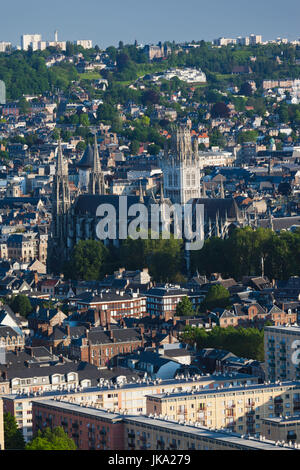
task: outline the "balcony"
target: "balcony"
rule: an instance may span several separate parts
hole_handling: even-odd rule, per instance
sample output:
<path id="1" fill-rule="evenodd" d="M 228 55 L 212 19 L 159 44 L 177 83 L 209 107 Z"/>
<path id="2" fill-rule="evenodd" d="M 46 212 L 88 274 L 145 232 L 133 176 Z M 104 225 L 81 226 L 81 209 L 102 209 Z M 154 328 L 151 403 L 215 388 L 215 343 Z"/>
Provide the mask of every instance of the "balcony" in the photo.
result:
<path id="1" fill-rule="evenodd" d="M 293 403 L 293 408 L 294 412 L 296 411 L 300 411 L 300 400 L 294 400 Z"/>

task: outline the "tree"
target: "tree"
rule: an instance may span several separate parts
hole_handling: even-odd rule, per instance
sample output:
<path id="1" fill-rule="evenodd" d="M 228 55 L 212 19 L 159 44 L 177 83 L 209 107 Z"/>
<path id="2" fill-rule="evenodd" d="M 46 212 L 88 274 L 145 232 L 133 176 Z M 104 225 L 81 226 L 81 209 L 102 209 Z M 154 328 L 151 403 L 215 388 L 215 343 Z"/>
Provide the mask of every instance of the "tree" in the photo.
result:
<path id="1" fill-rule="evenodd" d="M 29 112 L 30 106 L 27 100 L 23 97 L 19 100 L 19 105 L 20 113 L 23 114 L 27 114 Z"/>
<path id="2" fill-rule="evenodd" d="M 239 144 L 247 142 L 256 142 L 259 134 L 258 133 L 256 130 L 248 130 L 240 132 L 237 138 L 237 141 Z"/>
<path id="3" fill-rule="evenodd" d="M 138 141 L 136 140 L 134 140 L 131 142 L 130 149 L 131 154 L 135 155 L 138 154 L 140 147 L 140 145 Z"/>
<path id="4" fill-rule="evenodd" d="M 252 88 L 249 82 L 244 82 L 241 86 L 240 90 L 240 94 L 248 97 L 252 96 L 253 92 Z"/>
<path id="5" fill-rule="evenodd" d="M 145 91 L 144 91 L 142 95 L 142 102 L 144 106 L 158 104 L 160 100 L 160 96 L 159 95 L 155 90 L 149 89 Z"/>
<path id="6" fill-rule="evenodd" d="M 226 308 L 229 306 L 230 302 L 230 296 L 229 292 L 225 287 L 220 284 L 216 284 L 211 287 L 210 288 L 201 306 L 201 310 L 212 310 L 215 308 Z"/>
<path id="7" fill-rule="evenodd" d="M 14 312 L 14 313 L 18 313 L 26 318 L 32 311 L 32 307 L 30 302 L 27 296 L 22 294 L 18 294 L 17 296 L 13 297 L 9 303 L 10 306 Z"/>
<path id="8" fill-rule="evenodd" d="M 76 151 L 79 152 L 83 152 L 85 150 L 86 146 L 86 145 L 85 141 L 80 141 L 76 146 Z"/>
<path id="9" fill-rule="evenodd" d="M 256 328 L 244 328 L 240 327 L 236 328 L 230 326 L 226 328 L 214 327 L 211 331 L 207 331 L 203 328 L 187 326 L 180 336 L 180 341 L 192 346 L 196 345 L 197 349 L 200 350 L 204 348 L 214 348 L 229 351 L 240 357 L 245 357 L 262 361 L 264 360 L 264 330 L 262 329 L 261 331 Z"/>
<path id="10" fill-rule="evenodd" d="M 80 124 L 85 127 L 88 127 L 90 124 L 88 115 L 86 113 L 82 113 L 80 116 Z"/>
<path id="11" fill-rule="evenodd" d="M 101 241 L 93 240 L 81 240 L 75 246 L 71 255 L 70 260 L 65 267 L 64 272 L 65 276 L 70 279 L 87 280 L 97 280 L 101 278 L 103 272 L 103 268 L 106 257 L 107 259 L 108 252 Z"/>
<path id="12" fill-rule="evenodd" d="M 176 310 L 176 315 L 181 316 L 192 316 L 195 314 L 192 302 L 190 300 L 187 296 L 185 296 L 177 303 Z"/>
<path id="13" fill-rule="evenodd" d="M 39 430 L 36 436 L 26 445 L 25 449 L 28 450 L 76 450 L 76 446 L 74 442 L 65 432 L 62 427 L 55 427 L 53 430 L 46 428 L 42 431 Z"/>
<path id="14" fill-rule="evenodd" d="M 4 446 L 6 450 L 23 450 L 25 447 L 25 442 L 22 431 L 18 428 L 17 423 L 15 417 L 8 412 L 4 414 Z"/>
<path id="15" fill-rule="evenodd" d="M 220 117 L 222 118 L 226 118 L 230 116 L 230 111 L 227 105 L 223 102 L 218 102 L 214 104 L 212 108 L 211 113 L 212 118 L 216 118 Z"/>

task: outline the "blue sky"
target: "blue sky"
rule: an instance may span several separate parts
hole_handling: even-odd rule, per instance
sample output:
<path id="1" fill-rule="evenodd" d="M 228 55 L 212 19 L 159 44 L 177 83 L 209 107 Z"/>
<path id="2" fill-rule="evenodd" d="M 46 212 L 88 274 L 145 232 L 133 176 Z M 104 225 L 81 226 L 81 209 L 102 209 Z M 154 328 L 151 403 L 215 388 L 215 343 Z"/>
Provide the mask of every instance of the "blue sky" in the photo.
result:
<path id="1" fill-rule="evenodd" d="M 135 39 L 142 44 L 168 40 L 179 42 L 204 39 L 208 41 L 220 36 L 235 37 L 241 35 L 262 34 L 265 41 L 279 36 L 294 39 L 300 38 L 300 0 L 294 0 L 226 0 L 104 0 L 51 0 L 51 2 L 43 0 L 2 0 L 0 7 L 0 40 L 12 41 L 14 45 L 20 44 L 20 34 L 41 33 L 44 40 L 53 39 L 55 29 L 59 30 L 59 40 L 90 39 L 102 49 L 112 45 L 118 45 L 119 39 L 126 43 L 133 43 Z"/>

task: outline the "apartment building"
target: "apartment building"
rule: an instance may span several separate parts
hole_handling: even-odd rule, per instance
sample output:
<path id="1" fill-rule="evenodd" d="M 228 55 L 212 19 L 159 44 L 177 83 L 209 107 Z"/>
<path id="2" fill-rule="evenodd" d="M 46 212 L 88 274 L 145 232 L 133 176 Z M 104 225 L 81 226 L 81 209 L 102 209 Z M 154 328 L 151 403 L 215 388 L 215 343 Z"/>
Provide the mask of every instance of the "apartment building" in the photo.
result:
<path id="1" fill-rule="evenodd" d="M 172 286 L 167 285 L 162 287 L 154 287 L 148 290 L 146 294 L 146 309 L 148 314 L 163 318 L 167 321 L 171 318 L 176 314 L 176 309 L 177 303 L 181 301 L 183 297 L 188 296 L 192 303 L 195 310 L 200 304 L 204 298 L 204 294 L 198 294 L 187 289 L 180 288 L 179 286 Z"/>
<path id="2" fill-rule="evenodd" d="M 112 291 L 107 290 L 101 292 L 97 295 L 90 292 L 85 292 L 70 300 L 70 305 L 75 305 L 79 309 L 95 309 L 104 314 L 105 316 L 117 321 L 122 319 L 124 316 L 129 317 L 141 317 L 145 315 L 146 311 L 146 297 L 135 293 L 126 293 L 122 290 Z"/>
<path id="3" fill-rule="evenodd" d="M 293 416 L 289 417 L 267 418 L 262 420 L 262 435 L 271 440 L 277 442 L 297 443 L 298 445 L 300 442 L 300 414 Z"/>
<path id="4" fill-rule="evenodd" d="M 201 390 L 190 393 L 183 392 L 172 394 L 164 393 L 146 397 L 146 413 L 161 416 L 167 416 L 171 419 L 195 423 L 214 429 L 228 429 L 239 434 L 261 435 L 262 419 L 277 417 L 281 415 L 291 416 L 300 410 L 300 382 L 285 382 L 283 383 L 254 385 L 246 387 L 220 388 L 216 390 Z"/>
<path id="5" fill-rule="evenodd" d="M 117 358 L 121 354 L 131 353 L 143 347 L 144 343 L 144 339 L 143 334 L 140 328 L 112 328 L 105 330 L 101 327 L 86 331 L 86 337 L 77 339 L 77 338 L 71 340 L 69 347 L 69 355 L 73 358 L 88 362 L 100 368 L 104 368 L 110 365 L 116 365 Z"/>
<path id="6" fill-rule="evenodd" d="M 72 437 L 79 450 L 155 450 L 159 449 L 170 450 L 272 450 L 280 449 L 285 450 L 297 449 L 295 446 L 278 447 L 271 441 L 250 438 L 246 439 L 236 434 L 230 434 L 223 431 L 214 431 L 201 427 L 181 425 L 178 423 L 156 419 L 148 416 L 130 416 L 110 413 L 105 411 L 52 400 L 33 401 L 33 429 L 35 433 L 47 426 L 51 428 L 58 426 L 62 426 L 71 439 Z"/>
<path id="7" fill-rule="evenodd" d="M 3 400 L 4 410 L 11 413 L 16 419 L 18 427 L 22 430 L 26 442 L 32 438 L 32 401 L 55 400 L 60 400 L 66 403 L 73 403 L 82 404 L 114 413 L 119 412 L 133 415 L 146 414 L 146 395 L 168 392 L 190 392 L 198 387 L 206 389 L 213 389 L 221 385 L 228 386 L 235 384 L 244 384 L 256 383 L 257 379 L 246 374 L 238 374 L 234 376 L 218 374 L 220 375 L 204 376 L 192 379 L 187 379 L 183 378 L 164 381 L 151 381 L 141 380 L 135 383 L 121 383 L 122 375 L 116 385 L 104 379 L 100 382 L 98 387 L 84 387 L 78 383 L 73 389 L 65 384 L 62 384 L 59 389 L 46 390 L 38 392 L 15 393 L 2 396 Z"/>
<path id="8" fill-rule="evenodd" d="M 37 259 L 45 264 L 47 257 L 48 234 L 40 234 L 33 232 L 27 232 L 22 234 L 18 233 L 13 234 L 9 236 L 6 242 L 6 246 L 7 254 L 3 259 L 9 259 L 18 260 L 24 262 L 29 262 Z"/>
<path id="9" fill-rule="evenodd" d="M 300 327 L 293 325 L 294 326 L 269 326 L 264 328 L 264 342 L 265 358 L 266 380 L 273 382 L 276 380 L 298 380 L 300 377 L 300 350 Z"/>

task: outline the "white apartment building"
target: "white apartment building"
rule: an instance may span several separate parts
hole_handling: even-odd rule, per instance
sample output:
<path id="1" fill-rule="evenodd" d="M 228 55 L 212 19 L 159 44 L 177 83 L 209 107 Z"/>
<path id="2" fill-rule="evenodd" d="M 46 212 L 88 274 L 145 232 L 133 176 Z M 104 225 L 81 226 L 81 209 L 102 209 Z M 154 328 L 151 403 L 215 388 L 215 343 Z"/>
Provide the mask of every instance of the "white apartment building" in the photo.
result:
<path id="1" fill-rule="evenodd" d="M 74 43 L 75 45 L 83 47 L 85 49 L 91 49 L 93 47 L 92 40 L 78 40 L 74 41 Z"/>
<path id="2" fill-rule="evenodd" d="M 1 41 L 0 44 L 0 52 L 5 52 L 11 49 L 12 45 L 10 42 Z"/>
<path id="3" fill-rule="evenodd" d="M 30 46 L 31 46 L 33 50 L 38 50 L 39 48 L 39 43 L 42 42 L 42 35 L 40 34 L 26 34 L 21 36 L 21 49 L 27 51 Z"/>

